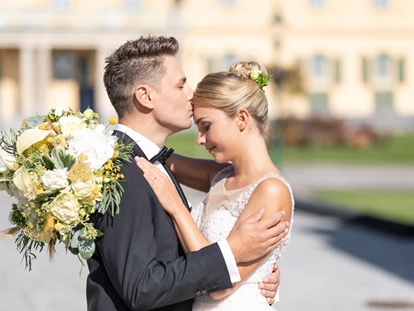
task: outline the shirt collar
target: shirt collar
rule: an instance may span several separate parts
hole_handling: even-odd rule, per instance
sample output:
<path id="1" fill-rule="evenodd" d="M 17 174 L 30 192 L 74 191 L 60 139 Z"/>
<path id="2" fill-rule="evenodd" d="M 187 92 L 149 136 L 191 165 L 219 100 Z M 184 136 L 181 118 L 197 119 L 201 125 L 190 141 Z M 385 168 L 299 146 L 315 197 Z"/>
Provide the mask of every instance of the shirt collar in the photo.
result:
<path id="1" fill-rule="evenodd" d="M 130 137 L 137 143 L 148 159 L 150 159 L 157 154 L 160 150 L 160 148 L 154 143 L 139 133 L 133 130 L 127 126 L 122 124 L 117 124 L 116 128 L 115 129 L 120 132 L 124 133 Z"/>

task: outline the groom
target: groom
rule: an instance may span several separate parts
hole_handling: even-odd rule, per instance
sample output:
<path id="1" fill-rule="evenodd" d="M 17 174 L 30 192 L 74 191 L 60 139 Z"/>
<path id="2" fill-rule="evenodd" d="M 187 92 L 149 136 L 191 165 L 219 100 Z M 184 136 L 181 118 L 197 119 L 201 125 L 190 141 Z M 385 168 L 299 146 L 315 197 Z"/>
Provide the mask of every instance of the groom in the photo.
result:
<path id="1" fill-rule="evenodd" d="M 107 213 L 97 221 L 97 228 L 105 234 L 98 242 L 95 254 L 88 262 L 90 272 L 87 279 L 87 302 L 89 311 L 130 310 L 191 310 L 193 297 L 232 287 L 232 283 L 241 280 L 236 264 L 254 260 L 261 257 L 276 246 L 285 235 L 286 223 L 279 224 L 281 217 L 280 213 L 260 221 L 262 213 L 256 213 L 231 232 L 228 238 L 195 252 L 184 254 L 170 218 L 165 212 L 132 157 L 130 163 L 124 162 L 121 173 L 125 176 L 124 189 L 119 214 L 113 216 Z M 156 37 L 143 37 L 135 41 L 127 42 L 106 59 L 104 81 L 108 95 L 119 117 L 118 136 L 129 142 L 135 142 L 134 155 L 150 159 L 160 150 L 166 137 L 191 126 L 193 92 L 186 82 L 185 76 L 175 57 L 178 50 L 178 43 L 174 38 Z M 166 166 L 156 162 L 165 173 L 170 174 Z M 183 202 L 187 204 L 185 197 L 181 195 Z M 177 191 L 182 192 L 176 182 Z"/>

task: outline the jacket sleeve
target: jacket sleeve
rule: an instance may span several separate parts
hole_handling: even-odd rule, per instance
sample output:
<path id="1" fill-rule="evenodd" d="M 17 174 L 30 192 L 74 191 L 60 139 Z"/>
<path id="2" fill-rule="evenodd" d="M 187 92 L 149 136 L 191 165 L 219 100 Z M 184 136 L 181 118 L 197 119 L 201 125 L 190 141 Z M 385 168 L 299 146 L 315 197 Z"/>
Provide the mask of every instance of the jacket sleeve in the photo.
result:
<path id="1" fill-rule="evenodd" d="M 188 253 L 184 256 L 170 262 L 158 261 L 156 257 L 157 245 L 154 235 L 155 230 L 162 228 L 154 228 L 153 215 L 153 206 L 159 205 L 157 198 L 137 167 L 134 162 L 125 164 L 122 169 L 126 182 L 121 183 L 124 189 L 120 207 L 120 213 L 113 217 L 107 213 L 98 226 L 98 229 L 104 232 L 104 236 L 97 242 L 98 253 L 101 257 L 110 279 L 118 293 L 131 310 L 149 310 L 172 304 L 192 298 L 197 295 L 205 295 L 212 292 L 232 287 L 224 259 L 219 248 L 216 243 L 195 252 Z"/>

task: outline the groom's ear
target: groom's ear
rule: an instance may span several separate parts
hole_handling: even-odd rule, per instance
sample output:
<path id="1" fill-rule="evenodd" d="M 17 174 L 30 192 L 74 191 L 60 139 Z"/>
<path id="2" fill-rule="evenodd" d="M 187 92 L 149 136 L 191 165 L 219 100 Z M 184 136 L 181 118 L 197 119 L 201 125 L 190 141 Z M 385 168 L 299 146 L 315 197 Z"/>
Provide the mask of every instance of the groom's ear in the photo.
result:
<path id="1" fill-rule="evenodd" d="M 239 129 L 241 132 L 244 131 L 248 124 L 250 119 L 250 115 L 248 111 L 245 109 L 241 109 L 237 112 L 236 117 L 236 124 L 237 124 Z"/>
<path id="2" fill-rule="evenodd" d="M 135 90 L 134 96 L 138 105 L 144 108 L 152 110 L 154 107 L 152 100 L 152 89 L 147 85 L 138 85 L 136 89 Z"/>

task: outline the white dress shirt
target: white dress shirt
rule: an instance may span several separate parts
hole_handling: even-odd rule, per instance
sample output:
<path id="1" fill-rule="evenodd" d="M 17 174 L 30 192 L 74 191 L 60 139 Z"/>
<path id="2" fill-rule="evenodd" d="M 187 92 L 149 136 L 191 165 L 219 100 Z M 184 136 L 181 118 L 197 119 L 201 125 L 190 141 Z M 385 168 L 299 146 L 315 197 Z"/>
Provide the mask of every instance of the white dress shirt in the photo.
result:
<path id="1" fill-rule="evenodd" d="M 128 127 L 122 124 L 117 124 L 116 129 L 118 131 L 124 133 L 134 140 L 137 143 L 148 159 L 150 159 L 157 154 L 161 150 L 158 146 L 148 139 L 142 135 Z M 240 281 L 241 279 L 234 256 L 228 243 L 226 239 L 225 239 L 218 242 L 218 245 L 221 251 L 225 261 L 229 274 L 231 282 L 234 283 Z M 160 162 L 156 161 L 155 164 L 158 169 L 168 176 L 168 174 Z"/>

